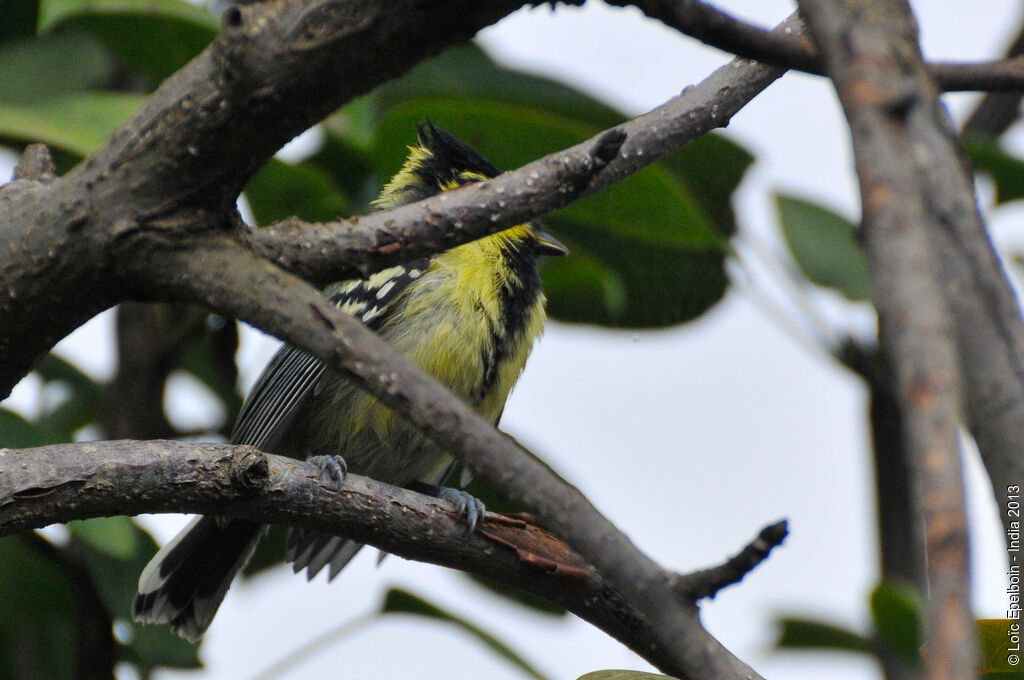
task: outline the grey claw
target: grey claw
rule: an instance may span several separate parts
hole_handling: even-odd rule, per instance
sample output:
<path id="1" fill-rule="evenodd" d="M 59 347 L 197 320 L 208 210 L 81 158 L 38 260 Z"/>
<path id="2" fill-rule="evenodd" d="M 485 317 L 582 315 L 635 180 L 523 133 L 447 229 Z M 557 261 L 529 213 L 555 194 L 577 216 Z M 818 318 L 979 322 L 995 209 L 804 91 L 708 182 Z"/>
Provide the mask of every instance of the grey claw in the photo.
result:
<path id="1" fill-rule="evenodd" d="M 441 488 L 438 494 L 439 498 L 452 504 L 457 515 L 466 519 L 467 525 L 467 533 L 472 533 L 483 519 L 486 511 L 484 504 L 478 499 L 465 491 L 449 488 Z"/>
<path id="2" fill-rule="evenodd" d="M 318 455 L 307 458 L 307 461 L 315 465 L 320 469 L 322 478 L 326 480 L 328 487 L 334 490 L 339 490 L 347 475 L 347 464 L 341 455 L 323 456 L 325 455 Z"/>

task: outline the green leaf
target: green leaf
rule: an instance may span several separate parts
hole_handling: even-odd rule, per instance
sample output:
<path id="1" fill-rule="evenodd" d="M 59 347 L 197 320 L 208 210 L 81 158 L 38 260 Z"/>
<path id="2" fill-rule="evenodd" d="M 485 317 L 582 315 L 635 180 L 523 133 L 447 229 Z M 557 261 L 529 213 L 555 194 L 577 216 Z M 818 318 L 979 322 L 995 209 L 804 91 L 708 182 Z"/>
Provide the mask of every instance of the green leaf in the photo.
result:
<path id="1" fill-rule="evenodd" d="M 154 669 L 159 667 L 196 668 L 200 666 L 195 646 L 173 634 L 167 626 L 146 626 L 132 621 L 131 608 L 132 596 L 136 590 L 139 575 L 157 550 L 156 544 L 148 533 L 143 530 L 132 520 L 125 518 L 112 518 L 118 520 L 119 540 L 124 542 L 117 551 L 89 549 L 93 547 L 81 539 L 74 529 L 75 546 L 83 549 L 86 564 L 97 592 L 112 617 L 130 629 L 129 644 L 118 648 L 120 659 L 134 664 L 145 678 Z"/>
<path id="2" fill-rule="evenodd" d="M 875 634 L 905 660 L 913 662 L 920 662 L 920 649 L 922 644 L 921 605 L 915 592 L 908 587 L 885 583 L 881 583 L 873 591 L 870 598 Z"/>
<path id="3" fill-rule="evenodd" d="M 246 578 L 254 576 L 268 569 L 284 564 L 284 557 L 286 550 L 287 527 L 271 525 L 268 529 L 266 535 L 259 541 L 251 559 L 246 564 L 243 570 L 243 574 Z"/>
<path id="4" fill-rule="evenodd" d="M 356 99 L 335 112 L 323 121 L 323 129 L 327 134 L 343 140 L 355 148 L 365 151 L 371 148 L 375 134 L 376 121 L 379 116 L 378 102 L 373 93 Z"/>
<path id="5" fill-rule="evenodd" d="M 994 141 L 976 140 L 965 140 L 964 148 L 976 169 L 989 175 L 995 184 L 996 194 L 996 203 L 1001 204 L 1022 198 L 1024 198 L 1024 161 L 1004 151 Z"/>
<path id="6" fill-rule="evenodd" d="M 272 158 L 250 181 L 245 190 L 245 194 L 258 224 L 268 224 L 291 216 L 310 221 L 330 221 L 348 213 L 349 205 L 342 191 L 325 171 L 312 163 L 289 164 Z"/>
<path id="7" fill-rule="evenodd" d="M 335 116 L 323 126 L 325 134 L 324 141 L 319 150 L 307 160 L 307 163 L 322 170 L 348 199 L 348 214 L 365 214 L 371 211 L 371 201 L 379 194 L 380 186 L 372 158 L 367 150 L 353 143 L 351 135 L 338 132 L 335 128 L 339 125 L 339 117 Z"/>
<path id="8" fill-rule="evenodd" d="M 52 443 L 38 427 L 18 414 L 5 408 L 0 408 L 0 448 L 28 448 Z"/>
<path id="9" fill-rule="evenodd" d="M 605 323 L 611 325 L 614 319 L 622 318 L 628 313 L 629 299 L 628 285 L 619 272 L 609 264 L 581 252 L 574 244 L 569 258 L 550 259 L 542 260 L 541 267 L 544 288 L 549 299 L 548 310 L 553 317 L 564 321 Z"/>
<path id="10" fill-rule="evenodd" d="M 869 300 L 871 295 L 871 276 L 867 258 L 857 240 L 854 226 L 849 221 L 819 205 L 792 196 L 777 194 L 776 199 L 782 230 L 789 248 L 802 273 L 813 283 L 835 289 L 851 300 L 858 301 Z"/>
<path id="11" fill-rule="evenodd" d="M 400 613 L 416 615 L 443 621 L 457 626 L 537 680 L 548 680 L 540 672 L 505 644 L 477 626 L 434 605 L 408 592 L 398 589 L 390 589 L 386 595 L 380 611 L 383 615 Z"/>
<path id="12" fill-rule="evenodd" d="M 373 135 L 367 132 L 367 119 L 375 108 L 380 118 L 410 99 L 441 98 L 510 104 L 586 124 L 591 132 L 612 127 L 626 120 L 625 114 L 581 92 L 556 81 L 499 66 L 484 51 L 472 43 L 445 50 L 441 55 L 422 63 L 402 77 L 388 82 L 359 104 L 346 106 L 338 117 L 344 121 L 343 129 L 357 131 L 359 139 Z M 664 159 L 660 165 L 674 172 L 687 187 L 722 234 L 731 234 L 735 229 L 731 207 L 731 195 L 754 158 L 743 148 L 719 135 L 711 134 L 698 139 Z M 524 140 L 512 134 L 506 134 L 503 146 L 513 139 L 516 146 Z"/>
<path id="13" fill-rule="evenodd" d="M 570 249 L 570 257 L 542 262 L 541 271 L 548 300 L 548 311 L 552 317 L 562 321 L 597 324 L 616 327 L 651 328 L 666 327 L 696 318 L 724 296 L 728 283 L 724 268 L 724 254 L 717 249 L 697 250 L 636 242 L 612 233 L 601 233 L 597 225 L 583 223 L 564 225 L 559 216 L 551 216 L 547 223 Z M 600 280 L 594 280 L 595 264 L 608 269 L 608 274 Z"/>
<path id="14" fill-rule="evenodd" d="M 723 136 L 711 133 L 704 135 L 662 160 L 661 164 L 675 173 L 690 192 L 720 234 L 732 236 L 736 231 L 735 218 L 732 208 L 732 196 L 754 159 L 748 151 Z"/>
<path id="15" fill-rule="evenodd" d="M 464 100 L 483 100 L 514 105 L 591 124 L 599 129 L 611 127 L 626 119 L 623 114 L 587 95 L 556 81 L 498 66 L 479 46 L 467 44 L 446 50 L 435 58 L 422 62 L 402 77 L 385 83 L 371 95 L 373 105 L 381 116 L 408 100 L 420 98 L 446 98 Z M 516 137 L 510 135 L 507 139 L 519 141 Z"/>
<path id="16" fill-rule="evenodd" d="M 105 49 L 95 38 L 82 31 L 66 31 L 39 38 L 17 40 L 0 45 L 0 101 L 8 104 L 23 103 L 61 96 L 99 85 L 108 77 L 113 65 Z"/>
<path id="17" fill-rule="evenodd" d="M 647 672 L 631 670 L 600 670 L 587 673 L 579 677 L 578 680 L 671 680 L 671 676 L 667 676 L 659 674 Z"/>
<path id="18" fill-rule="evenodd" d="M 872 653 L 874 648 L 871 640 L 858 633 L 836 625 L 819 621 L 791 618 L 784 618 L 780 620 L 781 628 L 780 636 L 776 644 L 778 648 L 789 649 L 817 649 L 862 652 Z"/>
<path id="19" fill-rule="evenodd" d="M 743 149 L 721 138 L 711 137 L 698 141 L 638 175 L 544 220 L 572 249 L 571 257 L 544 262 L 542 273 L 552 315 L 560 320 L 628 327 L 660 327 L 679 323 L 698 316 L 723 297 L 728 282 L 724 270 L 724 238 L 735 230 L 730 197 L 752 159 Z M 626 120 L 622 113 L 580 92 L 555 81 L 500 67 L 475 45 L 450 49 L 338 112 L 327 124 L 328 130 L 358 148 L 376 150 L 378 177 L 388 177 L 397 170 L 414 138 L 414 125 L 428 116 L 474 146 L 500 167 L 511 169 L 582 140 Z"/>
<path id="20" fill-rule="evenodd" d="M 129 518 L 121 516 L 97 518 L 81 521 L 74 521 L 66 525 L 71 534 L 81 540 L 91 548 L 115 559 L 124 560 L 132 558 L 137 548 L 137 543 L 134 535 L 135 527 Z"/>
<path id="21" fill-rule="evenodd" d="M 695 318 L 722 297 L 727 283 L 724 271 L 724 240 L 676 173 L 658 164 L 544 219 L 553 232 L 570 247 L 572 255 L 559 262 L 545 262 L 544 276 L 551 314 L 563 320 L 631 327 L 661 327 Z M 414 139 L 415 125 L 428 116 L 467 142 L 500 167 L 515 168 L 546 154 L 572 145 L 600 131 L 599 127 L 580 120 L 506 103 L 447 99 L 415 99 L 395 107 L 378 125 L 377 155 L 383 177 L 396 172 Z"/>
<path id="22" fill-rule="evenodd" d="M 38 7 L 38 0 L 0 0 L 0 15 L 3 19 L 0 23 L 0 43 L 19 38 L 30 38 L 35 35 Z"/>
<path id="23" fill-rule="evenodd" d="M 213 392 L 224 406 L 227 414 L 227 425 L 233 422 L 241 406 L 242 399 L 237 389 L 237 365 L 234 360 L 238 345 L 238 326 L 235 320 L 208 314 L 203 310 L 197 308 L 190 313 L 202 316 L 202 326 L 199 332 L 189 339 L 177 356 L 178 365 L 196 377 Z"/>
<path id="24" fill-rule="evenodd" d="M 1024 666 L 1022 666 L 1022 625 L 1019 620 L 1007 619 L 979 619 L 977 623 L 980 639 L 981 677 L 1002 680 L 1011 680 L 1011 678 L 1024 678 Z"/>
<path id="25" fill-rule="evenodd" d="M 0 610 L 7 614 L 0 617 L 0 678 L 28 677 L 62 680 L 74 677 L 76 639 L 75 613 L 70 578 L 54 562 L 41 556 L 18 537 L 0 539 Z"/>
<path id="26" fill-rule="evenodd" d="M 121 659 L 135 665 L 144 679 L 151 676 L 152 671 L 160 668 L 197 669 L 204 667 L 197 656 L 198 646 L 170 632 L 169 627 L 137 624 L 132 623 L 131 644 L 120 649 Z M 130 601 L 131 595 L 127 595 Z"/>
<path id="27" fill-rule="evenodd" d="M 69 398 L 64 401 L 51 412 L 43 414 L 39 419 L 37 425 L 51 443 L 70 440 L 79 429 L 95 421 L 103 396 L 103 387 L 69 362 L 52 353 L 45 356 L 36 367 L 35 372 L 47 383 L 62 383 L 70 390 Z"/>
<path id="28" fill-rule="evenodd" d="M 0 138 L 25 142 L 41 142 L 67 151 L 80 156 L 84 156 L 101 146 L 115 129 L 137 110 L 145 98 L 137 95 L 88 93 L 74 95 L 26 104 L 12 104 L 0 103 Z"/>
<path id="29" fill-rule="evenodd" d="M 181 0 L 40 0 L 39 33 L 48 33 L 58 26 L 76 26 L 88 30 L 106 45 L 126 66 L 147 76 L 155 85 L 183 66 L 206 47 L 216 36 L 218 29 L 218 19 L 205 9 Z"/>
<path id="30" fill-rule="evenodd" d="M 569 613 L 562 607 L 540 596 L 494 581 L 474 575 L 466 575 L 477 585 L 491 592 L 519 605 L 527 608 L 534 612 L 554 616 L 564 616 Z"/>
<path id="31" fill-rule="evenodd" d="M 45 356 L 37 365 L 34 370 L 44 382 L 62 382 L 68 385 L 73 391 L 90 399 L 98 399 L 102 392 L 102 386 L 76 366 L 68 361 L 55 354 L 51 353 Z"/>

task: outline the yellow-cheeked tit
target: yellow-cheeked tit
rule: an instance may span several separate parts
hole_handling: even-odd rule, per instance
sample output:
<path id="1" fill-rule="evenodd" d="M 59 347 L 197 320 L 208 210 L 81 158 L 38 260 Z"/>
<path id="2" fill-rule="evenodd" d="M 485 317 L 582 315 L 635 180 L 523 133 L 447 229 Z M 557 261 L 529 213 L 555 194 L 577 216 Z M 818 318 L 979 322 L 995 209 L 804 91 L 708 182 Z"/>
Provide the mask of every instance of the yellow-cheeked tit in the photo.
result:
<path id="1" fill-rule="evenodd" d="M 411 361 L 443 383 L 488 420 L 496 424 L 545 321 L 545 301 L 538 272 L 538 255 L 566 255 L 567 248 L 534 224 L 522 224 L 435 255 L 383 270 L 367 278 L 334 283 L 324 292 L 342 310 L 360 319 Z M 426 439 L 408 422 L 344 376 L 327 369 L 317 358 L 287 343 L 273 357 L 247 397 L 233 430 L 231 442 L 251 445 L 263 451 L 302 459 L 311 457 L 337 479 L 346 470 L 398 486 L 440 485 L 450 467 L 452 456 Z M 251 556 L 265 527 L 253 521 L 198 516 L 157 554 L 141 574 L 132 612 L 138 621 L 169 623 L 176 633 L 194 642 L 204 634 L 236 574 Z M 416 201 L 459 186 L 495 176 L 500 172 L 466 144 L 428 122 L 419 127 L 419 141 L 396 176 L 385 187 L 374 205 L 378 210 Z M 305 568 L 310 579 L 329 563 L 329 579 L 333 579 L 362 546 L 345 538 L 294 530 L 289 535 L 286 556 L 297 572 Z M 473 526 L 481 505 L 466 494 L 442 488 L 440 496 L 453 500 Z"/>

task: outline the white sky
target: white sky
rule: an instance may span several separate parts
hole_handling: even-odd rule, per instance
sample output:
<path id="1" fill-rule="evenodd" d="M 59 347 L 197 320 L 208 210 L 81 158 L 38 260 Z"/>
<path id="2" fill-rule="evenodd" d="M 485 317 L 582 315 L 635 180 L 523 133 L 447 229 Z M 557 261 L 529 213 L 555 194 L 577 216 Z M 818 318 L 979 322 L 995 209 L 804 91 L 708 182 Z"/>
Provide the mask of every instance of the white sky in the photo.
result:
<path id="1" fill-rule="evenodd" d="M 558 469 L 645 550 L 665 566 L 684 571 L 711 565 L 734 553 L 766 523 L 788 516 L 792 535 L 767 563 L 704 607 L 704 622 L 728 647 L 769 678 L 878 678 L 873 664 L 852 655 L 773 652 L 774 619 L 781 614 L 811 615 L 864 630 L 868 595 L 877 577 L 872 485 L 864 391 L 856 379 L 785 332 L 748 294 L 734 293 L 702 320 L 668 332 L 632 333 L 550 324 L 506 410 L 502 425 Z M 391 557 L 379 568 L 367 550 L 333 584 L 307 583 L 283 570 L 232 588 L 201 650 L 211 678 L 250 678 L 310 638 L 374 609 L 388 586 L 399 584 L 468 617 L 506 641 L 552 678 L 569 679 L 601 668 L 646 668 L 641 660 L 602 633 L 573 618 L 555 621 L 509 608 L 452 572 Z M 483 33 L 480 41 L 505 64 L 563 78 L 633 114 L 652 108 L 725 61 L 726 57 L 630 12 L 590 2 L 585 8 L 524 10 Z M 847 135 L 830 86 L 825 80 L 789 74 L 738 114 L 726 132 L 758 156 L 735 204 L 742 228 L 777 248 L 771 192 L 780 189 L 814 198 L 855 219 L 858 204 Z M 415 678 L 449 680 L 452 674 L 514 680 L 524 676 L 461 634 L 417 620 L 396 620 L 375 625 L 329 648 L 282 677 Z M 917 3 L 926 55 L 936 59 L 978 59 L 998 55 L 1019 23 L 1017 2 L 935 0 Z M 1001 578 L 1005 567 L 994 503 L 972 457 L 968 462 L 974 545 L 975 606 L 978 617 L 999 617 L 1007 603 Z M 62 350 L 99 375 L 111 372 L 111 359 L 94 348 L 108 341 L 111 323 L 108 313 L 60 345 Z M 763 25 L 774 25 L 794 8 L 778 0 L 721 0 L 719 7 Z M 823 294 L 812 299 L 831 323 L 865 332 L 871 316 Z M 239 356 L 246 382 L 251 385 L 271 348 L 253 333 Z M 206 405 L 189 389 L 171 394 L 176 416 L 207 422 Z M 1015 210 L 1002 209 L 993 224 L 998 242 L 1020 244 Z M 154 529 L 165 540 L 184 519 L 162 517 Z M 949 98 L 955 115 L 967 111 L 971 96 Z M 28 408 L 34 399 L 26 385 L 11 400 Z M 755 274 L 771 295 L 779 292 L 760 270 Z"/>

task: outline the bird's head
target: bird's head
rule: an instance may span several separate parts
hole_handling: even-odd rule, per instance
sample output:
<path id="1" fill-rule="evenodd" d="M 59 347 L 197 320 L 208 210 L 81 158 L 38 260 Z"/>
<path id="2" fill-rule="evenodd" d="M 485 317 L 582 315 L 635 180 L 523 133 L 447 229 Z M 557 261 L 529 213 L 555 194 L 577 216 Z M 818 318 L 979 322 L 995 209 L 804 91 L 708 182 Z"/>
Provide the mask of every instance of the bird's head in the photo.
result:
<path id="1" fill-rule="evenodd" d="M 409 148 L 410 153 L 399 172 L 389 181 L 373 204 L 375 209 L 382 210 L 414 202 L 463 185 L 496 177 L 501 171 L 472 148 L 446 131 L 435 126 L 428 120 L 418 125 L 418 144 Z M 537 254 L 552 255 L 567 255 L 569 249 L 534 222 L 516 226 L 487 238 L 527 238 L 535 241 L 534 248 Z"/>

